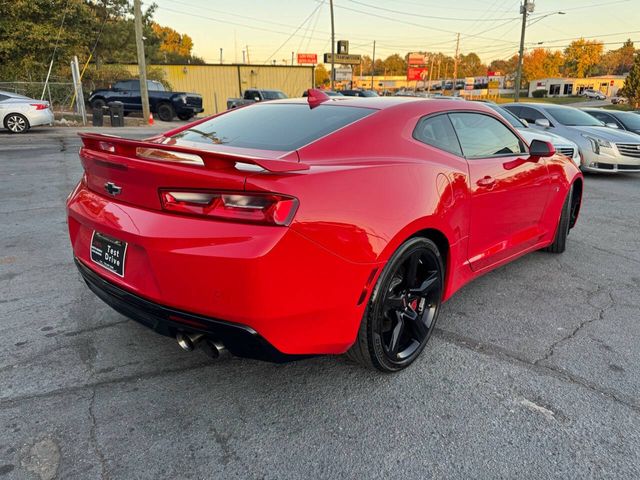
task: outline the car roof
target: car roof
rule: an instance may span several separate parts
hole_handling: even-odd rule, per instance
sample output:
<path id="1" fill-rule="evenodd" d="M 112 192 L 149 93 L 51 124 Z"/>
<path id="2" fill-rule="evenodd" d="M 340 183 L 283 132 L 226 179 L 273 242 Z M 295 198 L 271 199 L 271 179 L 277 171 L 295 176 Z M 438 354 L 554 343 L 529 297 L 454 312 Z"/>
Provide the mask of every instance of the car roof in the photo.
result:
<path id="1" fill-rule="evenodd" d="M 327 101 L 322 103 L 322 105 L 357 107 L 384 110 L 392 108 L 401 108 L 405 106 L 409 109 L 423 105 L 433 113 L 442 111 L 459 110 L 470 110 L 488 113 L 495 115 L 495 111 L 489 107 L 479 102 L 459 101 L 453 102 L 449 100 L 434 98 L 393 96 L 385 97 L 356 97 L 345 96 L 341 97 L 330 97 Z M 263 103 L 261 104 L 308 104 L 307 98 L 289 98 L 291 99 L 275 100 Z"/>
<path id="2" fill-rule="evenodd" d="M 0 90 L 0 94 L 3 95 L 13 98 L 22 99 L 29 99 L 31 98 L 17 93 Z"/>

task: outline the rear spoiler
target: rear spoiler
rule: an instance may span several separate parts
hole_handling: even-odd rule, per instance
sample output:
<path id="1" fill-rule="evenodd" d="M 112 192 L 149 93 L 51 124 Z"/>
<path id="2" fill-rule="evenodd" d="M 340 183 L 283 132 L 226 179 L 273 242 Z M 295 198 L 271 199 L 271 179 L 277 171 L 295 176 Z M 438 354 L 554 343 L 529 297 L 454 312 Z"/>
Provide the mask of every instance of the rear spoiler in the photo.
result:
<path id="1" fill-rule="evenodd" d="M 222 161 L 256 165 L 270 172 L 280 173 L 310 170 L 308 164 L 275 158 L 267 158 L 223 152 L 219 152 L 181 146 L 163 144 L 147 140 L 134 140 L 105 134 L 87 133 L 79 133 L 85 149 L 147 160 L 204 166 L 218 164 Z"/>

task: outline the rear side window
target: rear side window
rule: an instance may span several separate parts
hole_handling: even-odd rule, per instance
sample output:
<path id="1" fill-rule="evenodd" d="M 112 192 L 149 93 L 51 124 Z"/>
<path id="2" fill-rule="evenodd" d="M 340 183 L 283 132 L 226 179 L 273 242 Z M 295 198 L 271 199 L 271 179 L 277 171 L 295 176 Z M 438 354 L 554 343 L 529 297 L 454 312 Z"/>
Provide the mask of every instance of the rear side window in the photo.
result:
<path id="1" fill-rule="evenodd" d="M 312 109 L 306 104 L 284 104 L 263 103 L 233 110 L 177 134 L 173 138 L 186 140 L 193 142 L 220 144 L 237 147 L 281 151 L 289 151 L 297 149 L 334 131 L 376 112 L 376 110 L 356 107 L 321 105 Z"/>
<path id="2" fill-rule="evenodd" d="M 8 96 L 1 94 L 0 95 L 0 102 L 5 100 L 9 98 Z"/>
<path id="3" fill-rule="evenodd" d="M 450 113 L 449 116 L 459 139 L 464 155 L 469 158 L 482 158 L 523 153 L 524 147 L 518 137 L 508 128 L 498 120 L 488 115 L 473 113 Z"/>
<path id="4" fill-rule="evenodd" d="M 450 120 L 446 114 L 421 119 L 416 126 L 413 135 L 415 139 L 421 142 L 451 153 L 462 156 L 461 148 Z"/>

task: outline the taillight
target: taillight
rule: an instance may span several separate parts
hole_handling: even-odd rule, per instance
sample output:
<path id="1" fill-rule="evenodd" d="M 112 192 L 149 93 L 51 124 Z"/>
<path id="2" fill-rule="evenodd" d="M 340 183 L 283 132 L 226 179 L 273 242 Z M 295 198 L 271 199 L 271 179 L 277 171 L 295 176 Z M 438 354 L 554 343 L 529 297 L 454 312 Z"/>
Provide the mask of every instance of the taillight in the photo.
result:
<path id="1" fill-rule="evenodd" d="M 293 197 L 277 194 L 268 193 L 208 191 L 194 191 L 163 189 L 160 194 L 163 209 L 172 212 L 233 221 L 269 225 L 288 226 L 292 221 L 298 206 L 298 200 Z"/>
<path id="2" fill-rule="evenodd" d="M 37 103 L 35 104 L 29 104 L 32 106 L 36 107 L 36 110 L 43 110 L 48 108 L 48 104 L 42 103 Z"/>

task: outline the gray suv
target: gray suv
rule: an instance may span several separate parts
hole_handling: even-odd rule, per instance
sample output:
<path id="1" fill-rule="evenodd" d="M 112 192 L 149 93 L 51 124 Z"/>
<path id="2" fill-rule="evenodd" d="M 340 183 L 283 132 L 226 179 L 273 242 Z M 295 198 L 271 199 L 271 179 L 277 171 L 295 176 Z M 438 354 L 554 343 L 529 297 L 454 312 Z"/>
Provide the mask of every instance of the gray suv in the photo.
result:
<path id="1" fill-rule="evenodd" d="M 519 103 L 501 105 L 518 117 L 527 121 L 533 128 L 554 133 L 573 141 L 578 145 L 581 158 L 581 170 L 597 172 L 640 172 L 640 139 L 637 135 L 625 132 L 608 127 L 602 122 L 581 110 L 572 107 L 549 104 Z"/>

